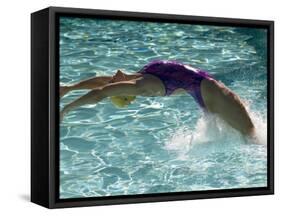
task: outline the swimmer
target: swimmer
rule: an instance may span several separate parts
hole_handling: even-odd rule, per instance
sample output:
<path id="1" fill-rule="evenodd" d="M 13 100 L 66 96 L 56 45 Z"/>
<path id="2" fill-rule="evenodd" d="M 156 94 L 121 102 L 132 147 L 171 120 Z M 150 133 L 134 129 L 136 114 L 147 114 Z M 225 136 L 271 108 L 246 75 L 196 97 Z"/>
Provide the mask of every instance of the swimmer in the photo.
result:
<path id="1" fill-rule="evenodd" d="M 244 105 L 238 95 L 225 86 L 222 82 L 216 80 L 205 71 L 174 61 L 157 60 L 149 63 L 136 73 L 132 74 L 127 74 L 119 70 L 112 76 L 106 76 L 94 77 L 77 83 L 72 85 L 60 87 L 60 97 L 62 97 L 70 91 L 84 89 L 91 89 L 89 92 L 65 106 L 60 113 L 61 122 L 63 120 L 63 116 L 75 108 L 88 104 L 94 104 L 99 102 L 108 97 L 110 98 L 113 104 L 120 108 L 125 107 L 132 103 L 136 98 L 136 96 L 154 97 L 161 96 L 168 96 L 176 94 L 188 93 L 192 96 L 205 113 L 211 113 L 216 114 L 231 126 L 242 133 L 243 135 L 250 136 L 254 135 L 254 125 Z"/>

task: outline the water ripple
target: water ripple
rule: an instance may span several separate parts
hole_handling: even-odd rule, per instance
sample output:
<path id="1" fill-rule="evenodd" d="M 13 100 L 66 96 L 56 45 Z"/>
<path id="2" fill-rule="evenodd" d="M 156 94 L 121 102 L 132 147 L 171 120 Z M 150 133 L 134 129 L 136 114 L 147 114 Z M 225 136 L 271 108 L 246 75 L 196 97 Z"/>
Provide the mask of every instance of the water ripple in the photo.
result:
<path id="1" fill-rule="evenodd" d="M 60 37 L 60 84 L 70 84 L 94 76 L 111 75 L 120 69 L 128 73 L 135 73 L 151 60 L 160 59 L 177 60 L 207 70 L 237 93 L 247 105 L 256 124 L 260 130 L 260 145 L 245 142 L 238 133 L 221 122 L 214 125 L 214 121 L 204 119 L 194 100 L 188 95 L 165 97 L 137 97 L 136 101 L 126 109 L 116 109 L 107 99 L 95 105 L 85 105 L 68 114 L 60 128 L 60 198 L 89 197 L 129 194 L 156 193 L 176 191 L 185 191 L 266 186 L 267 181 L 266 122 L 267 105 L 266 100 L 267 91 L 266 80 L 266 32 L 261 29 L 256 29 L 190 25 L 167 23 L 151 23 L 127 21 L 113 22 L 109 20 L 73 18 L 62 18 Z M 69 93 L 60 102 L 61 107 L 86 93 L 82 90 Z"/>

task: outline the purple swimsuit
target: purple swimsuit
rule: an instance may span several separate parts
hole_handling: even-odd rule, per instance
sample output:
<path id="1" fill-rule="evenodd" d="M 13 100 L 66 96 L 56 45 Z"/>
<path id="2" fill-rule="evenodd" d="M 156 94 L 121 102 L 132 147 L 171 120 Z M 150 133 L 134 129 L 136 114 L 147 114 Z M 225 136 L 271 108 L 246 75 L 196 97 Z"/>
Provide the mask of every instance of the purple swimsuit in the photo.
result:
<path id="1" fill-rule="evenodd" d="M 206 108 L 202 97 L 200 88 L 200 84 L 203 79 L 212 79 L 212 77 L 206 72 L 178 62 L 174 61 L 169 61 L 159 60 L 157 61 L 153 61 L 144 66 L 138 73 L 144 74 L 148 73 L 156 76 L 161 79 L 165 86 L 166 94 L 164 94 L 168 96 L 172 94 L 176 89 L 181 88 L 185 89 L 188 93 L 192 95 L 195 100 L 202 108 Z"/>

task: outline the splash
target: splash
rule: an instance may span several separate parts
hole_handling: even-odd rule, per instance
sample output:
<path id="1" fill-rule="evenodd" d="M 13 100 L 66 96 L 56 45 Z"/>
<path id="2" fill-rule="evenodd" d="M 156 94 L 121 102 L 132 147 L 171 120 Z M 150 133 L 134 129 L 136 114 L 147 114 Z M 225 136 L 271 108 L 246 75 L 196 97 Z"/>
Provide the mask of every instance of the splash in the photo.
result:
<path id="1" fill-rule="evenodd" d="M 244 144 L 259 144 L 266 145 L 267 141 L 267 123 L 265 118 L 263 118 L 261 114 L 251 111 L 250 116 L 255 126 L 256 130 L 254 138 L 246 138 L 239 132 L 233 128 L 218 116 L 214 114 L 210 114 L 202 116 L 199 118 L 194 128 L 186 126 L 179 126 L 171 137 L 170 136 L 165 144 L 165 148 L 170 151 L 175 151 L 179 153 L 179 157 L 186 157 L 188 152 L 196 146 L 201 145 L 219 146 L 220 148 L 224 146 L 232 146 Z"/>

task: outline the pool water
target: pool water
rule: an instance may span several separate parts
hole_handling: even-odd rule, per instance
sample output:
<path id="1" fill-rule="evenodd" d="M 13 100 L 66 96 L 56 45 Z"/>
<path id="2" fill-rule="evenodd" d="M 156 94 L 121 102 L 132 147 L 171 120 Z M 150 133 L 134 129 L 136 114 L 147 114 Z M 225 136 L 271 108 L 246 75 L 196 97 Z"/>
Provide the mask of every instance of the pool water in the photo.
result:
<path id="1" fill-rule="evenodd" d="M 250 113 L 258 132 L 258 138 L 254 140 L 247 140 L 216 116 L 203 116 L 202 112 L 191 96 L 185 94 L 166 97 L 139 97 L 125 109 L 116 109 L 107 98 L 97 104 L 89 104 L 76 109 L 66 115 L 60 126 L 60 198 L 75 198 L 187 191 L 261 187 L 267 186 L 267 89 L 266 30 L 258 29 L 163 23 L 143 22 L 63 17 L 60 21 L 60 85 L 72 84 L 90 77 L 105 75 L 112 75 L 119 69 L 129 74 L 136 72 L 153 59 L 176 60 L 206 70 L 217 79 L 221 81 L 240 96 Z M 87 90 L 69 92 L 60 101 L 60 108 L 85 94 Z"/>

